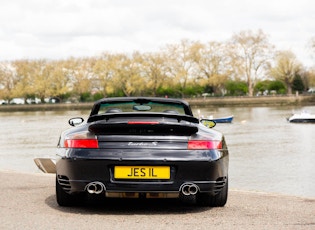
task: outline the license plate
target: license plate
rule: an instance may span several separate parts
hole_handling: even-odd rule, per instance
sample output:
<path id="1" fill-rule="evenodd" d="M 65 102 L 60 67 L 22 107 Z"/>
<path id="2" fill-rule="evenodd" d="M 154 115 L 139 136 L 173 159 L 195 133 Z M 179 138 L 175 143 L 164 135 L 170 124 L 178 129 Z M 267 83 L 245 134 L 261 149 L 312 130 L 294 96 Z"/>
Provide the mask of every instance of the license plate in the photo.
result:
<path id="1" fill-rule="evenodd" d="M 115 180 L 116 179 L 170 179 L 170 167 L 168 166 L 115 166 L 114 173 Z"/>

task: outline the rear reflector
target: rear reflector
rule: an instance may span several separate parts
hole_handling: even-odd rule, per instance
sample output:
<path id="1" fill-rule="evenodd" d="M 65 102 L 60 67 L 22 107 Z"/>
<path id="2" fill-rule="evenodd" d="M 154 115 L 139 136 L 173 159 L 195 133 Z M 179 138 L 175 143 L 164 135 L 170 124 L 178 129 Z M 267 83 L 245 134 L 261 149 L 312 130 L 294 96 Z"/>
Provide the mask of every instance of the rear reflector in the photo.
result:
<path id="1" fill-rule="evenodd" d="M 192 150 L 197 149 L 195 150 L 210 149 L 222 149 L 222 143 L 221 141 L 217 141 L 201 140 L 189 140 L 188 143 L 188 149 Z"/>
<path id="2" fill-rule="evenodd" d="M 155 121 L 128 121 L 128 125 L 152 125 L 159 124 L 159 122 Z"/>
<path id="3" fill-rule="evenodd" d="M 65 148 L 98 148 L 98 140 L 96 139 L 66 139 L 64 143 Z"/>

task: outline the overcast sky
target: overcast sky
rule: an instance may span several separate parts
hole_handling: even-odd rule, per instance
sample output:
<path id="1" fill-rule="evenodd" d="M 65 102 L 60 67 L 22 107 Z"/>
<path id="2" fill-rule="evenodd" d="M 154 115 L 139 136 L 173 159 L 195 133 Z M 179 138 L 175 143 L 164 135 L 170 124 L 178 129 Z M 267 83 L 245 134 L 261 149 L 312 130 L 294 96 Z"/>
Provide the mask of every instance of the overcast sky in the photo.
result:
<path id="1" fill-rule="evenodd" d="M 294 52 L 302 63 L 307 66 L 315 66 L 315 56 L 312 60 L 308 45 L 311 38 L 315 36 L 315 0 L 309 0 L 0 0 L 0 60 L 33 59 L 43 58 L 48 59 L 62 59 L 70 57 L 77 57 L 96 56 L 106 51 L 111 52 L 158 51 L 167 44 L 178 44 L 182 39 L 197 40 L 202 42 L 215 41 L 223 42 L 231 38 L 234 34 L 244 30 L 256 31 L 260 29 L 269 36 L 270 42 L 275 45 L 277 49 L 288 49 Z"/>

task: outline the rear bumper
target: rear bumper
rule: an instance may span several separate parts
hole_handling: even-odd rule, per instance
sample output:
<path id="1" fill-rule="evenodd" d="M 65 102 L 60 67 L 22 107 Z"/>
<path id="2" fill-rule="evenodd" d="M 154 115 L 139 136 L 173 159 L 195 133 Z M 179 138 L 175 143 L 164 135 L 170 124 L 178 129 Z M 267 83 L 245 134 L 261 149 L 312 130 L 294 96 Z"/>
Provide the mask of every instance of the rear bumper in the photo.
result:
<path id="1" fill-rule="evenodd" d="M 107 183 L 107 184 L 100 181 L 94 181 L 104 185 L 104 191 L 112 197 L 117 197 L 115 193 L 119 194 L 128 193 L 126 194 L 136 193 L 170 193 L 179 194 L 183 190 L 182 187 L 186 185 L 193 185 L 197 187 L 197 192 L 206 192 L 215 195 L 224 187 L 227 181 L 227 177 L 222 177 L 215 181 L 191 181 L 181 182 L 170 184 L 160 182 L 156 183 L 149 182 L 138 184 L 140 183 L 129 183 L 123 184 Z M 70 193 L 85 192 L 89 183 L 93 183 L 92 181 L 88 181 L 68 180 L 63 177 L 58 177 L 58 182 L 63 186 L 64 190 Z M 128 198 L 128 195 L 124 196 Z"/>
<path id="2" fill-rule="evenodd" d="M 179 192 L 183 184 L 187 183 L 191 183 L 198 186 L 198 192 L 206 192 L 215 194 L 219 192 L 225 185 L 228 173 L 228 152 L 215 150 L 207 151 L 203 151 L 186 152 L 169 154 L 165 157 L 139 158 L 135 159 L 134 157 L 125 158 L 119 157 L 97 157 L 80 157 L 79 155 L 68 157 L 64 157 L 58 160 L 56 164 L 58 182 L 64 190 L 70 193 L 85 192 L 88 184 L 92 182 L 99 182 L 103 184 L 107 193 L 121 193 L 125 192 L 136 193 L 166 193 Z M 169 166 L 170 170 L 171 178 L 162 180 L 133 180 L 129 179 L 121 180 L 114 179 L 114 166 L 118 165 L 131 166 L 147 165 L 148 166 Z"/>

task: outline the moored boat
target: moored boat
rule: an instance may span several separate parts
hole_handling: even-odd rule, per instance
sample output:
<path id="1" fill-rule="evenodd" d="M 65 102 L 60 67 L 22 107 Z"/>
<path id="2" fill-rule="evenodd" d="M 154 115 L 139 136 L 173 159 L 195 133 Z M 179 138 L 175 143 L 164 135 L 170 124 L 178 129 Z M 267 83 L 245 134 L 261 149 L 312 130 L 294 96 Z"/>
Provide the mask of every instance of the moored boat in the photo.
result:
<path id="1" fill-rule="evenodd" d="M 214 116 L 209 116 L 208 119 L 211 120 L 215 121 L 217 123 L 231 123 L 233 121 L 233 117 L 235 116 L 232 115 L 230 116 L 215 118 L 212 117 Z"/>
<path id="2" fill-rule="evenodd" d="M 294 123 L 315 123 L 315 114 L 311 114 L 307 112 L 302 112 L 298 114 L 297 113 L 292 115 L 291 117 L 287 118 L 288 121 Z"/>

